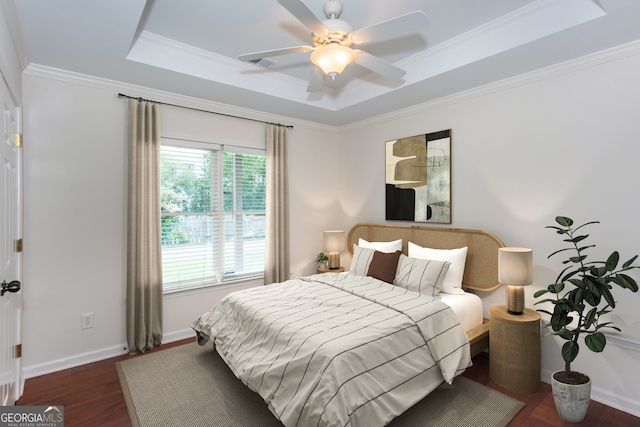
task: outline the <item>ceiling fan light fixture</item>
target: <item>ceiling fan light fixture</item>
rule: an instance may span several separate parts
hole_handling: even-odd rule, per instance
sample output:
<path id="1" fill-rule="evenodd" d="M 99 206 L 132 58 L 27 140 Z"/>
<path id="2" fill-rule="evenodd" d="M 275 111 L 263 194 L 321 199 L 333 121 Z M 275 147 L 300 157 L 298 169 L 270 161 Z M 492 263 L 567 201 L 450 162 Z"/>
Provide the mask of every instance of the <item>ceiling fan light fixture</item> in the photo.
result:
<path id="1" fill-rule="evenodd" d="M 325 46 L 319 47 L 311 53 L 311 61 L 322 70 L 325 74 L 334 78 L 344 70 L 347 65 L 355 61 L 355 54 L 353 50 L 345 46 L 337 44 L 330 44 Z"/>

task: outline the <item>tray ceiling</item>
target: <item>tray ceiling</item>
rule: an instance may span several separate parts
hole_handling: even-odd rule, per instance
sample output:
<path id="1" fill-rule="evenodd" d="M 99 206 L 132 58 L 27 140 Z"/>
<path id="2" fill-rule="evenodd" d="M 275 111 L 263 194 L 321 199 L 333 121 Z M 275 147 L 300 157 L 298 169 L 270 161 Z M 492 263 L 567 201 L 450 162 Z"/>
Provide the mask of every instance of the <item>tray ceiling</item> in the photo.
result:
<path id="1" fill-rule="evenodd" d="M 403 37 L 372 43 L 362 49 L 407 70 L 402 81 L 390 81 L 353 64 L 320 93 L 307 93 L 306 88 L 313 69 L 308 52 L 271 58 L 266 68 L 237 60 L 239 54 L 311 43 L 309 31 L 275 0 L 237 0 L 224 2 L 195 0 L 95 0 L 14 1 L 29 64 L 51 67 L 227 104 L 320 123 L 339 126 L 432 100 L 640 39 L 640 2 L 633 0 L 407 0 L 400 2 L 361 0 L 343 0 L 342 18 L 357 29 L 417 10 L 423 11 L 430 22 L 425 29 Z M 305 0 L 305 4 L 323 20 L 323 0 Z"/>

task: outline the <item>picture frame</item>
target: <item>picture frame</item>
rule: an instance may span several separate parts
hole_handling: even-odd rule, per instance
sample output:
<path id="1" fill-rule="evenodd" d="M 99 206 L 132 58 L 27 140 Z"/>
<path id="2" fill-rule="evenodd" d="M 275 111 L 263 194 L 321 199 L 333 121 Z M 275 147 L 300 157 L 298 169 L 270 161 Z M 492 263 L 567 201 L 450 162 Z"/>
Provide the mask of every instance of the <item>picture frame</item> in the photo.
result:
<path id="1" fill-rule="evenodd" d="M 393 220 L 450 224 L 451 220 L 451 137 L 452 131 L 450 129 L 387 141 L 385 145 L 385 210 L 386 220 Z"/>

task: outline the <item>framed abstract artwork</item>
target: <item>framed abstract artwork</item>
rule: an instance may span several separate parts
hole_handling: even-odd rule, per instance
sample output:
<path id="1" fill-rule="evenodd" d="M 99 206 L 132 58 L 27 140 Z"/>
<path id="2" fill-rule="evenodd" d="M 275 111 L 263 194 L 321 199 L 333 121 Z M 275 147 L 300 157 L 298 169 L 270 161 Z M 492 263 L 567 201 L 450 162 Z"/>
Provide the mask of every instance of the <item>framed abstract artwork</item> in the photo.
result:
<path id="1" fill-rule="evenodd" d="M 385 174 L 386 194 L 386 220 L 396 220 L 438 223 L 451 223 L 451 129 L 437 132 L 393 140 L 386 142 L 386 170 Z"/>

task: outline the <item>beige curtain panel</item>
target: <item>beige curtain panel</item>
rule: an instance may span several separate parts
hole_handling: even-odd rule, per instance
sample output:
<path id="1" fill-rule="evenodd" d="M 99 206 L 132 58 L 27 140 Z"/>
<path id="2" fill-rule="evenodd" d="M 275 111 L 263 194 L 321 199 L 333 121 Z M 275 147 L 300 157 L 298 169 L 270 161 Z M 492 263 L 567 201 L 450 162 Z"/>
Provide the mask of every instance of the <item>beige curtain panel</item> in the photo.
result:
<path id="1" fill-rule="evenodd" d="M 138 351 L 143 352 L 161 344 L 162 337 L 163 293 L 161 258 L 160 177 L 160 105 L 155 103 L 130 98 L 129 103 L 128 213 L 127 270 L 127 317 L 126 321 L 128 347 L 131 353 Z"/>
<path id="2" fill-rule="evenodd" d="M 266 131 L 266 227 L 265 284 L 281 282 L 289 279 L 290 271 L 289 215 L 288 161 L 288 150 L 287 146 L 288 134 L 288 128 L 278 125 L 268 124 Z"/>

